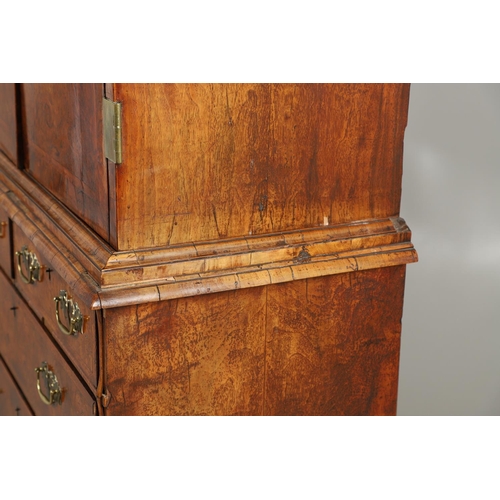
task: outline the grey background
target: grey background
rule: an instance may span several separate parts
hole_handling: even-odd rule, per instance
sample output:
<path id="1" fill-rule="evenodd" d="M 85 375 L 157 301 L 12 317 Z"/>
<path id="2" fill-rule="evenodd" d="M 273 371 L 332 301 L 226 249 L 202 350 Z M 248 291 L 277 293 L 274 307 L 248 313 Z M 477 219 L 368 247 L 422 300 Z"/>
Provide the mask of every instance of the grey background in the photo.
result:
<path id="1" fill-rule="evenodd" d="M 399 386 L 398 415 L 500 415 L 500 84 L 411 84 L 409 115 L 405 138 L 403 184 L 401 214 L 413 232 L 412 239 L 419 255 L 419 263 L 407 265 Z"/>

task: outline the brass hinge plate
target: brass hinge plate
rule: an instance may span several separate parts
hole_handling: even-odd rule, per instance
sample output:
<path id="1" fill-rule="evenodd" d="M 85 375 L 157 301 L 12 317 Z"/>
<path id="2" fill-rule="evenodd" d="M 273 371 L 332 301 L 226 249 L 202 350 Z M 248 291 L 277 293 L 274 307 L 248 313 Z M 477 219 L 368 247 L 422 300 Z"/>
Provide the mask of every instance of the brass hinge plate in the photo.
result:
<path id="1" fill-rule="evenodd" d="M 104 144 L 104 149 L 105 157 L 117 164 L 122 163 L 122 135 L 121 112 L 121 104 L 105 98 L 103 98 L 103 122 Z"/>

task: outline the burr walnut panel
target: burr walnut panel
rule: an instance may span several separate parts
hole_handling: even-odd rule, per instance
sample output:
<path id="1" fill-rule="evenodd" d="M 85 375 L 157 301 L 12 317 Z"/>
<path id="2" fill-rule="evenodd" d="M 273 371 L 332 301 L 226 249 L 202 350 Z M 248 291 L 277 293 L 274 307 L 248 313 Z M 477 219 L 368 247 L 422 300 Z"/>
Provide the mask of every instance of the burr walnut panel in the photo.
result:
<path id="1" fill-rule="evenodd" d="M 106 310 L 107 351 L 114 354 L 108 358 L 107 385 L 111 395 L 107 414 L 229 415 L 390 415 L 396 412 L 397 380 L 405 266 L 393 267 L 303 280 L 275 285 L 115 309 Z"/>
<path id="2" fill-rule="evenodd" d="M 116 172 L 118 249 L 123 250 L 268 233 L 399 215 L 403 139 L 408 101 L 408 86 L 399 84 L 379 85 L 309 84 L 114 84 L 114 98 L 123 103 L 123 163 Z"/>
<path id="3" fill-rule="evenodd" d="M 0 84 L 0 414 L 82 415 L 395 415 L 405 266 L 417 260 L 410 229 L 399 215 L 404 131 L 407 119 L 409 84 L 121 84 Z M 113 154 L 111 144 L 120 146 L 123 160 Z M 120 164 L 104 158 L 104 143 L 108 154 Z M 62 392 L 55 390 L 54 372 Z M 101 102 L 104 96 L 120 105 Z"/>
<path id="4" fill-rule="evenodd" d="M 114 354 L 107 359 L 107 387 L 112 396 L 106 414 L 166 415 L 262 415 L 265 368 L 265 287 L 232 292 L 217 294 L 109 310 L 105 311 L 106 351 Z"/>
<path id="5" fill-rule="evenodd" d="M 266 392 L 265 415 L 391 415 L 396 413 L 397 389 L 400 344 L 402 297 L 404 287 L 405 265 L 304 280 L 268 287 L 266 343 Z"/>

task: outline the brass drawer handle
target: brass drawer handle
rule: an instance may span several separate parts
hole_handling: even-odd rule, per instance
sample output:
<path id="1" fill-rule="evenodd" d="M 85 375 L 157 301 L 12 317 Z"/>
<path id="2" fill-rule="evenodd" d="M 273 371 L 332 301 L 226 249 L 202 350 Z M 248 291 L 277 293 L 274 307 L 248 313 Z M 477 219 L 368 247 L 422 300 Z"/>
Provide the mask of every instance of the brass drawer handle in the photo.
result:
<path id="1" fill-rule="evenodd" d="M 28 250 L 27 246 L 23 246 L 21 251 L 16 251 L 17 261 L 17 267 L 21 278 L 23 282 L 28 284 L 33 283 L 36 281 L 42 281 L 42 267 L 39 263 L 36 255 Z M 27 276 L 23 271 L 23 266 L 27 271 Z"/>
<path id="2" fill-rule="evenodd" d="M 46 362 L 42 362 L 41 366 L 36 368 L 35 370 L 37 373 L 37 389 L 40 397 L 43 402 L 48 405 L 57 404 L 62 404 L 62 396 L 60 387 L 56 376 L 49 368 Z M 48 398 L 43 392 L 41 386 L 41 377 L 43 377 L 45 386 L 49 392 Z"/>
<path id="3" fill-rule="evenodd" d="M 70 298 L 65 290 L 61 290 L 58 297 L 54 297 L 56 319 L 60 330 L 66 335 L 74 335 L 83 334 L 86 320 L 88 318 L 83 316 L 77 303 Z M 61 309 L 62 311 L 62 315 L 65 321 L 70 326 L 68 327 L 61 322 Z"/>
<path id="4" fill-rule="evenodd" d="M 7 223 L 3 221 L 1 221 L 0 224 L 0 238 L 4 238 L 5 237 L 7 232 L 6 232 L 5 228 L 7 225 Z"/>

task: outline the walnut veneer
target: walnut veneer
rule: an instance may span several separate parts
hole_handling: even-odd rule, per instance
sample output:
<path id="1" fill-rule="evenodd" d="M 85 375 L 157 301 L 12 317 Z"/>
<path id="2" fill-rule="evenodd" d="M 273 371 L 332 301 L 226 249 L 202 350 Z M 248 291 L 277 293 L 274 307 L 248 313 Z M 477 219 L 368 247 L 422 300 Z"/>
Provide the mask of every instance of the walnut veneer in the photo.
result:
<path id="1" fill-rule="evenodd" d="M 409 229 L 400 215 L 403 141 L 408 112 L 409 84 L 0 84 L 0 414 L 75 415 L 395 415 L 405 266 L 417 260 Z M 121 103 L 122 163 L 116 164 L 105 156 L 103 136 L 107 126 L 102 109 L 104 97 Z"/>

